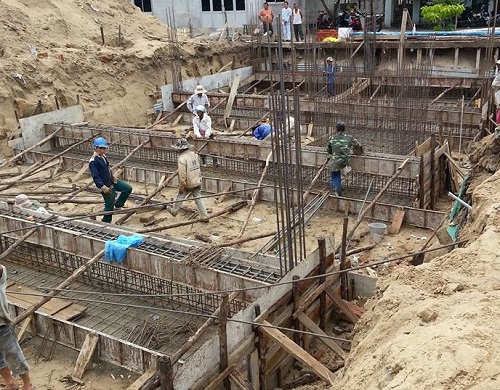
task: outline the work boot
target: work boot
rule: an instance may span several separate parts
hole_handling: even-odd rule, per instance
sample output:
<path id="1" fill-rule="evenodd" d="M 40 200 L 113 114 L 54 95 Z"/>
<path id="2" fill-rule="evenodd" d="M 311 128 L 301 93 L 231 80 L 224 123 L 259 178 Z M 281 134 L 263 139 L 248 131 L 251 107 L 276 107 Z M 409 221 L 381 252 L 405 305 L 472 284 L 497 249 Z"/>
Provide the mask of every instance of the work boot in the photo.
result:
<path id="1" fill-rule="evenodd" d="M 168 207 L 167 206 L 167 211 L 174 217 L 176 217 L 178 215 L 178 211 L 173 209 L 174 208 Z"/>
<path id="2" fill-rule="evenodd" d="M 201 222 L 205 223 L 209 223 L 209 217 L 207 216 L 208 217 L 203 217 L 201 218 Z"/>

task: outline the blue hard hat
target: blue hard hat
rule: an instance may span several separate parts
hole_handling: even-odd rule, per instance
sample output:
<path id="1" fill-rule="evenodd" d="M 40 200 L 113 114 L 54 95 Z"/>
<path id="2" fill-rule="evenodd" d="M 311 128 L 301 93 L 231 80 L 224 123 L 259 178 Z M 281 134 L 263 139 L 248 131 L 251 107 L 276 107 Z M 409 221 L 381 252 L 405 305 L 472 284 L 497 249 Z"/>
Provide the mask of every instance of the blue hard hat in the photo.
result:
<path id="1" fill-rule="evenodd" d="M 99 137 L 94 140 L 93 145 L 95 147 L 101 147 L 108 148 L 108 144 L 106 140 L 103 137 Z"/>

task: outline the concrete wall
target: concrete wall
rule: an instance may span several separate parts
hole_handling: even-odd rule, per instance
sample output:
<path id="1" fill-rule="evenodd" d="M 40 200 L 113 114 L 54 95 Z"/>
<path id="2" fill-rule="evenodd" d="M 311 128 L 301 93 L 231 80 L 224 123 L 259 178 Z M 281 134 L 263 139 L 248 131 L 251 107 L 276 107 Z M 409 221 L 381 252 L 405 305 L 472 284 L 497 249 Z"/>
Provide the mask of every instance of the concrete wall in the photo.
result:
<path id="1" fill-rule="evenodd" d="M 182 81 L 182 91 L 194 91 L 197 85 L 199 84 L 203 85 L 205 89 L 209 90 L 213 89 L 217 89 L 221 87 L 231 85 L 234 77 L 239 73 L 241 81 L 251 76 L 253 72 L 252 67 L 238 68 L 240 69 L 231 70 L 216 74 L 203 76 L 199 78 L 195 78 Z M 169 84 L 161 87 L 162 98 L 163 102 L 163 109 L 166 111 L 171 110 L 174 108 L 172 100 L 173 84 Z"/>
<path id="2" fill-rule="evenodd" d="M 193 1 L 165 0 L 151 0 L 152 14 L 162 21 L 163 23 L 167 24 L 167 10 L 173 10 L 175 23 L 177 28 L 186 28 L 190 25 L 195 29 L 206 29 L 215 30 L 224 27 L 224 14 L 220 11 L 202 11 L 201 4 L 201 0 Z M 256 0 L 245 0 L 245 10 L 235 10 L 226 12 L 228 25 L 229 28 L 242 28 L 244 24 L 249 24 L 253 16 L 251 11 L 262 5 L 260 1 Z"/>
<path id="3" fill-rule="evenodd" d="M 84 118 L 83 109 L 80 105 L 73 106 L 54 111 L 44 113 L 20 119 L 20 124 L 24 146 L 24 148 L 28 148 L 40 141 L 46 136 L 43 128 L 45 124 L 56 123 L 58 122 L 75 123 L 83 122 Z M 40 151 L 49 151 L 51 147 L 49 142 L 39 148 Z"/>

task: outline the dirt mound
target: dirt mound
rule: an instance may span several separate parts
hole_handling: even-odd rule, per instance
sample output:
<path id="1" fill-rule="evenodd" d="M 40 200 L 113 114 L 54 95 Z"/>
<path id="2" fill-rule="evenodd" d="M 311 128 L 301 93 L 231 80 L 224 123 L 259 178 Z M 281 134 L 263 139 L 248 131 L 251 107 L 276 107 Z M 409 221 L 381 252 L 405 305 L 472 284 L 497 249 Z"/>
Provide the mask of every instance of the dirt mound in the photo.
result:
<path id="1" fill-rule="evenodd" d="M 171 59 L 175 57 L 182 68 L 182 78 L 197 77 L 214 72 L 230 61 L 236 52 L 236 66 L 241 66 L 247 58 L 242 42 L 234 43 L 211 41 L 202 37 L 195 39 L 181 37 L 178 52 L 169 41 L 167 27 L 154 17 L 144 14 L 128 0 L 70 0 L 66 1 L 44 0 L 0 0 L 0 110 L 4 117 L 4 129 L 13 129 L 17 127 L 15 110 L 20 117 L 32 115 L 40 101 L 43 110 L 55 109 L 56 103 L 62 106 L 75 104 L 78 96 L 94 122 L 127 126 L 147 124 L 146 112 L 156 101 L 151 92 L 171 79 Z M 101 26 L 104 34 L 105 45 L 102 45 Z M 201 52 L 205 58 L 197 57 Z"/>
<path id="2" fill-rule="evenodd" d="M 378 295 L 367 304 L 365 314 L 358 325 L 351 356 L 348 361 L 338 388 L 365 389 L 498 389 L 498 373 L 496 362 L 500 357 L 500 344 L 497 336 L 500 330 L 500 324 L 497 319 L 500 314 L 500 259 L 497 252 L 500 242 L 500 216 L 498 212 L 500 205 L 500 171 L 475 188 L 473 195 L 473 208 L 468 231 L 478 238 L 465 248 L 457 249 L 422 266 L 395 269 L 391 275 L 379 282 Z"/>
<path id="3" fill-rule="evenodd" d="M 486 172 L 493 173 L 497 171 L 500 167 L 500 158 L 499 154 L 500 150 L 500 131 L 498 135 L 492 134 L 484 138 L 479 142 L 471 144 L 469 152 L 469 159 L 472 164 L 474 164 L 475 171 L 485 170 Z"/>

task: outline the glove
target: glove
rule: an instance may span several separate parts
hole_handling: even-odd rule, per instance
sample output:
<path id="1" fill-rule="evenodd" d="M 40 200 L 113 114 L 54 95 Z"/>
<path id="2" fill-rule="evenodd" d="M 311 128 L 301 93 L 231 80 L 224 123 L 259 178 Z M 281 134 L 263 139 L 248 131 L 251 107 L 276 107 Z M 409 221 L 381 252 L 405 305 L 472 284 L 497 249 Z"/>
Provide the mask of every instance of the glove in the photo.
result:
<path id="1" fill-rule="evenodd" d="M 105 185 L 103 185 L 100 190 L 101 190 L 101 192 L 107 195 L 111 194 L 112 191 L 111 188 L 110 188 Z"/>

